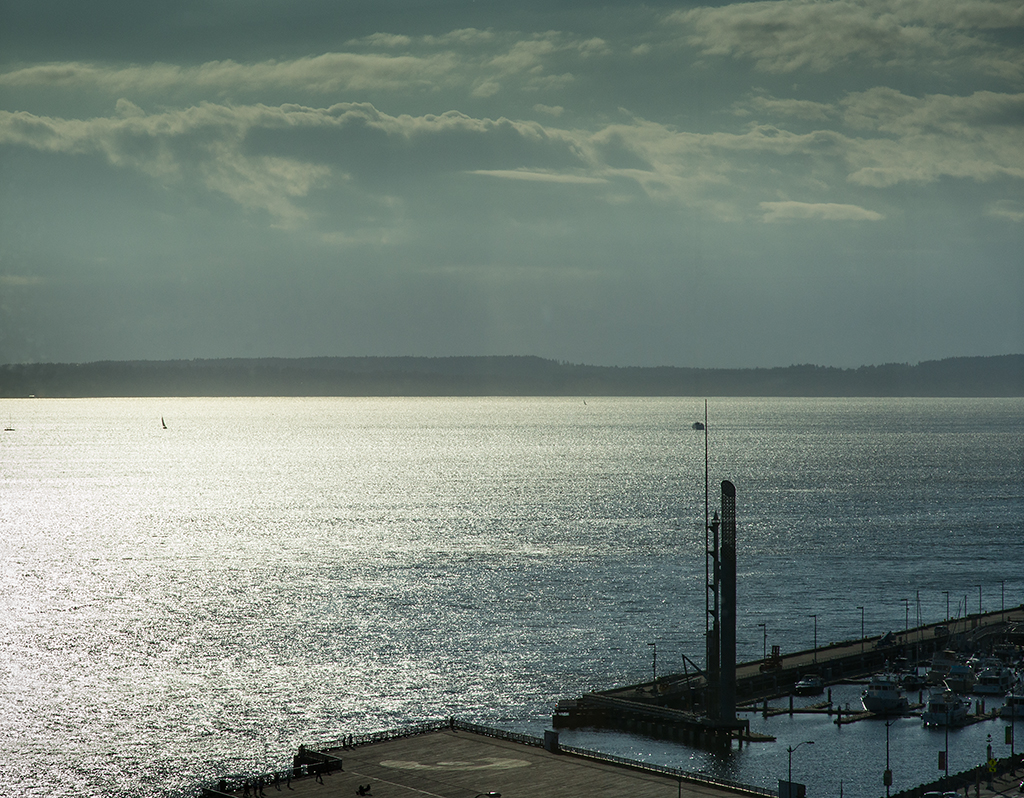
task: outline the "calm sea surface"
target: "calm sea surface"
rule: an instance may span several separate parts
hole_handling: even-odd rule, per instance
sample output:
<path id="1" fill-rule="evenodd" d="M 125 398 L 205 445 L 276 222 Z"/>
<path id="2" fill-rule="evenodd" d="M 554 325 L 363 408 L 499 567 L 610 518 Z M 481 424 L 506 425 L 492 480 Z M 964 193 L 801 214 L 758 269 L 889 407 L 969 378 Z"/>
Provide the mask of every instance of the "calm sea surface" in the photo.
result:
<path id="1" fill-rule="evenodd" d="M 682 653 L 703 662 L 704 439 L 690 424 L 704 416 L 702 399 L 187 399 L 7 400 L 0 405 L 0 469 L 0 784 L 20 794 L 58 796 L 188 795 L 217 776 L 285 766 L 297 746 L 449 716 L 541 736 L 558 699 L 650 678 L 655 641 L 659 674 L 682 670 Z M 712 399 L 709 406 L 711 487 L 731 479 L 738 491 L 739 660 L 760 659 L 764 639 L 787 650 L 811 647 L 815 614 L 818 643 L 859 637 L 862 614 L 868 634 L 944 619 L 948 594 L 951 616 L 1024 603 L 1024 400 L 852 400 Z M 565 742 L 772 787 L 786 774 L 788 744 L 816 740 L 794 754 L 794 779 L 808 782 L 812 795 L 884 795 L 885 726 L 864 722 L 837 730 L 826 717 L 752 719 L 779 740 L 717 757 L 673 744 L 611 733 L 563 732 Z M 907 718 L 891 727 L 894 790 L 931 780 L 943 739 Z M 1002 725 L 991 721 L 951 733 L 951 770 L 979 764 L 989 733 L 1002 751 Z"/>

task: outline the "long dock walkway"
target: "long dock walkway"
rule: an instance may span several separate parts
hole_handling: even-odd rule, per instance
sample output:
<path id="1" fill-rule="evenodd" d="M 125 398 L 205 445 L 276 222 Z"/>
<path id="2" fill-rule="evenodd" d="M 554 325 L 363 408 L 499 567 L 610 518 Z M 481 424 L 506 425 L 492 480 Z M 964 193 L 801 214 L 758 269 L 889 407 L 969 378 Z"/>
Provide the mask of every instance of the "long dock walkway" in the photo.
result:
<path id="1" fill-rule="evenodd" d="M 976 646 L 987 636 L 998 635 L 1012 626 L 1024 624 L 1023 605 L 1005 610 L 969 615 L 964 618 L 919 626 L 914 628 L 782 655 L 776 660 L 757 660 L 738 665 L 736 672 L 736 697 L 738 705 L 748 705 L 792 694 L 796 682 L 809 675 L 820 676 L 826 684 L 864 678 L 885 668 L 886 664 L 903 657 L 914 663 L 928 661 L 934 652 L 950 647 L 960 650 Z M 698 673 L 668 675 L 653 681 L 586 694 L 575 699 L 560 701 L 553 718 L 554 727 L 594 726 L 616 728 L 657 737 L 667 737 L 699 745 L 715 736 L 701 712 L 700 702 L 705 686 L 704 677 Z M 732 739 L 756 741 L 750 734 L 734 730 Z"/>

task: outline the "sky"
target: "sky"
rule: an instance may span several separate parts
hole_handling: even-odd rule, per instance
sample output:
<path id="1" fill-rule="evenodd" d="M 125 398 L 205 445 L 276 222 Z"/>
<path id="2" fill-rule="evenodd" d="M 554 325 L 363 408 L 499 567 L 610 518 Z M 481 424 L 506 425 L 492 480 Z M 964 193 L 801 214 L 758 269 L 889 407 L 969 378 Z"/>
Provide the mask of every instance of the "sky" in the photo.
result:
<path id="1" fill-rule="evenodd" d="M 597 365 L 765 367 L 811 364 L 842 367 L 1024 352 L 1024 5 L 1018 0 L 777 0 L 639 3 L 623 0 L 91 0 L 0 0 L 0 363 L 231 357 L 529 355 Z"/>

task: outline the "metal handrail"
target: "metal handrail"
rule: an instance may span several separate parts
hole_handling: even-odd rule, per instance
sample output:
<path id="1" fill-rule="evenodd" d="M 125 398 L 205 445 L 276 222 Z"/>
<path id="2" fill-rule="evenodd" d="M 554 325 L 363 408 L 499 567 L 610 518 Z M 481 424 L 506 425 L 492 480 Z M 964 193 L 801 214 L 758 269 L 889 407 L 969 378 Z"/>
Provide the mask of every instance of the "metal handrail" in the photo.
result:
<path id="1" fill-rule="evenodd" d="M 672 776 L 685 781 L 726 788 L 743 794 L 777 797 L 776 791 L 737 782 L 677 768 L 633 760 L 618 756 L 559 744 L 559 751 L 594 760 L 623 766 L 638 770 Z"/>

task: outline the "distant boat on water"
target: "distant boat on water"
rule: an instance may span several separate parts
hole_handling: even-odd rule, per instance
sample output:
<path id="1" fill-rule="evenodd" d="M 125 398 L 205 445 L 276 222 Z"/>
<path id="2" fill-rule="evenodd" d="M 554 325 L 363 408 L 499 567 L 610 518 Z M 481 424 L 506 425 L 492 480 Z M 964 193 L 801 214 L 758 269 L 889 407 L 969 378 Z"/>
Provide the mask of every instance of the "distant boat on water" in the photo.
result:
<path id="1" fill-rule="evenodd" d="M 705 430 L 705 424 L 699 421 L 692 423 L 692 428 L 695 430 Z"/>
<path id="2" fill-rule="evenodd" d="M 161 417 L 161 422 L 162 428 L 166 430 L 167 428 L 166 422 L 165 422 L 163 417 Z"/>

